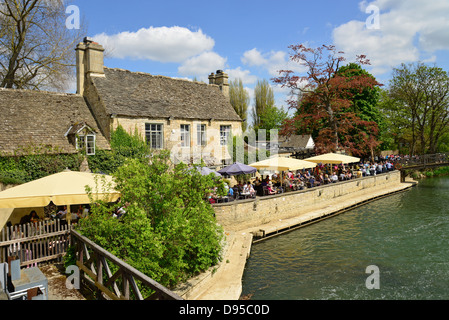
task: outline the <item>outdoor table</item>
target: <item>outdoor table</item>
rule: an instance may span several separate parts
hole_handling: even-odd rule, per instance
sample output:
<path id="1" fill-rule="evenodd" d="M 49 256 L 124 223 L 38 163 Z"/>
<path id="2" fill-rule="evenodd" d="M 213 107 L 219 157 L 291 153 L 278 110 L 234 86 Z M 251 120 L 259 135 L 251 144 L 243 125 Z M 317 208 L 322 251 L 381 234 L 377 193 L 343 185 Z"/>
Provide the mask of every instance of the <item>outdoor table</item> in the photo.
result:
<path id="1" fill-rule="evenodd" d="M 12 280 L 13 285 L 15 290 L 12 294 L 17 293 L 21 291 L 25 291 L 29 289 L 38 287 L 44 289 L 44 299 L 47 300 L 48 298 L 48 280 L 42 272 L 38 267 L 31 267 L 33 268 L 20 269 L 20 279 Z"/>
<path id="2" fill-rule="evenodd" d="M 248 198 L 250 195 L 250 193 L 242 193 L 244 192 L 240 193 L 240 194 L 244 199 L 248 199 Z"/>
<path id="3" fill-rule="evenodd" d="M 226 197 L 220 197 L 216 199 L 217 201 L 217 203 L 225 203 L 229 202 L 229 197 L 225 196 Z"/>

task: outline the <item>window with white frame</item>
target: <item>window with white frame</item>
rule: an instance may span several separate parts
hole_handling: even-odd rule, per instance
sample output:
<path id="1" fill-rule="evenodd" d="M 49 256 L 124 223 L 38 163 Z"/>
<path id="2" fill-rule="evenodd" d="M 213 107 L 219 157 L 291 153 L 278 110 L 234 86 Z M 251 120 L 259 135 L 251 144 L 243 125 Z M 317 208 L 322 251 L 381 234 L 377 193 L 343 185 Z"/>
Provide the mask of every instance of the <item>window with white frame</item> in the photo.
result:
<path id="1" fill-rule="evenodd" d="M 87 134 L 83 135 L 79 133 L 76 139 L 76 146 L 78 150 L 84 150 L 86 151 L 86 155 L 95 155 L 96 142 L 96 138 L 95 134 Z"/>
<path id="2" fill-rule="evenodd" d="M 197 145 L 200 146 L 205 146 L 207 145 L 206 126 L 205 124 L 198 124 L 197 127 Z"/>
<path id="3" fill-rule="evenodd" d="M 190 125 L 186 124 L 181 124 L 180 128 L 181 138 L 181 147 L 190 147 Z"/>
<path id="4" fill-rule="evenodd" d="M 162 149 L 163 147 L 163 125 L 161 124 L 152 124 L 149 123 L 145 124 L 145 133 L 147 144 L 153 149 Z"/>
<path id="5" fill-rule="evenodd" d="M 95 135 L 87 135 L 86 138 L 86 154 L 89 155 L 95 155 Z"/>
<path id="6" fill-rule="evenodd" d="M 231 126 L 229 125 L 224 125 L 220 126 L 220 145 L 222 146 L 226 146 L 228 142 L 228 140 L 231 134 Z"/>

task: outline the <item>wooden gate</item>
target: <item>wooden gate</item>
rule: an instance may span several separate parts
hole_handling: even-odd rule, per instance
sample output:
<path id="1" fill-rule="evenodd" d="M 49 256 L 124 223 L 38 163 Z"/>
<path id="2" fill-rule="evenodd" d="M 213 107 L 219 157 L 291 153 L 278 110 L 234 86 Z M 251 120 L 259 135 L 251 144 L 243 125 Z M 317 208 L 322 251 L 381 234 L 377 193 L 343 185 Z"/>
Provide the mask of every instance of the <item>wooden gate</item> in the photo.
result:
<path id="1" fill-rule="evenodd" d="M 13 226 L 4 228 L 0 233 L 0 263 L 7 262 L 9 256 L 18 256 L 21 261 L 21 267 L 30 266 L 37 266 L 45 262 L 60 261 L 65 254 L 70 243 L 70 227 L 66 224 L 62 224 L 59 219 L 54 221 L 44 221 Z"/>

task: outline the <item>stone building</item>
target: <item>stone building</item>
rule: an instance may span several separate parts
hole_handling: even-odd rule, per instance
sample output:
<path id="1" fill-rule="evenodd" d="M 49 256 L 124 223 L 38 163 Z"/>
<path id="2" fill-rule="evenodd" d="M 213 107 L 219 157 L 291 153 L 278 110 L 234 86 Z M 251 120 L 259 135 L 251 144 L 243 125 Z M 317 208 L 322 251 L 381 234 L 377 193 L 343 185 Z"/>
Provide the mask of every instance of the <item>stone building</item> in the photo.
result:
<path id="1" fill-rule="evenodd" d="M 279 136 L 278 146 L 279 154 L 282 155 L 291 157 L 299 159 L 304 159 L 315 155 L 314 150 L 315 144 L 311 135 L 292 135 L 288 136 Z"/>
<path id="2" fill-rule="evenodd" d="M 231 135 L 241 135 L 242 119 L 237 115 L 229 101 L 228 93 L 229 91 L 228 76 L 220 70 L 209 76 L 210 84 L 201 83 L 138 72 L 104 67 L 104 50 L 101 45 L 86 38 L 76 47 L 77 63 L 77 93 L 84 97 L 105 137 L 110 137 L 111 131 L 119 125 L 132 134 L 136 129 L 154 150 L 166 149 L 171 151 L 174 162 L 198 163 L 203 159 L 208 166 L 220 166 L 231 161 L 231 157 L 228 151 L 228 141 Z"/>
<path id="3" fill-rule="evenodd" d="M 6 89 L 0 89 L 0 155 L 10 155 L 37 150 L 44 150 L 48 153 L 72 154 L 82 150 L 89 154 L 94 154 L 96 149 L 110 149 L 109 143 L 100 130 L 95 119 L 81 96 L 72 94 L 45 92 L 28 90 Z"/>

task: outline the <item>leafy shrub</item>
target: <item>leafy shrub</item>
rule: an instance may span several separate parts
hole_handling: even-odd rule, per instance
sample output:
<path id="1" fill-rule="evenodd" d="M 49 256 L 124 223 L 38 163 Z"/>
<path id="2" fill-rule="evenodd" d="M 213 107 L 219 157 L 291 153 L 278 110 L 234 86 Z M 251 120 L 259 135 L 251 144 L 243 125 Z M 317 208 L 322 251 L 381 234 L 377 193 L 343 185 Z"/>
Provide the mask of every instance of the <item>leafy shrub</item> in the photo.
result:
<path id="1" fill-rule="evenodd" d="M 56 173 L 60 172 L 67 168 L 71 170 L 78 171 L 83 160 L 83 156 L 78 154 L 58 154 L 48 147 L 42 150 L 35 147 L 23 147 L 21 153 L 13 156 L 9 155 L 0 156 L 0 181 L 7 183 L 11 183 L 18 184 L 34 180 Z M 44 153 L 38 153 L 42 151 Z"/>
<path id="2" fill-rule="evenodd" d="M 221 180 L 217 180 L 212 176 L 202 176 L 198 171 L 188 168 L 185 164 L 171 165 L 168 152 L 152 157 L 150 165 L 138 159 L 128 159 L 114 174 L 117 185 L 116 189 L 121 192 L 121 204 L 128 203 L 127 212 L 122 218 L 118 219 L 111 216 L 114 206 L 104 203 L 92 207 L 92 213 L 87 219 L 83 219 L 78 227 L 80 232 L 134 267 L 165 286 L 172 287 L 194 275 L 218 263 L 220 256 L 223 230 L 216 222 L 213 209 L 206 199 L 212 188 L 217 188 L 218 194 L 225 194 L 224 186 Z"/>
<path id="3" fill-rule="evenodd" d="M 22 184 L 26 182 L 28 174 L 26 171 L 22 170 L 10 170 L 12 171 L 8 171 L 0 172 L 0 182 L 4 183 L 5 184 Z"/>

